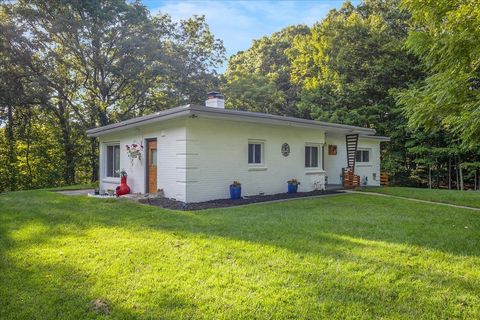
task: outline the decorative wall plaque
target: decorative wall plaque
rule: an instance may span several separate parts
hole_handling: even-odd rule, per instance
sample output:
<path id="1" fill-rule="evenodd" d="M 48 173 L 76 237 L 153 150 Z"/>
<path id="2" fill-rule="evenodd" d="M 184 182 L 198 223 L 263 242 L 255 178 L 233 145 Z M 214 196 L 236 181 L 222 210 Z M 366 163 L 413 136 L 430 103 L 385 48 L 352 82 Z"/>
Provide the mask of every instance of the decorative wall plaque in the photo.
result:
<path id="1" fill-rule="evenodd" d="M 337 145 L 328 145 L 328 155 L 337 155 Z"/>
<path id="2" fill-rule="evenodd" d="M 283 143 L 282 146 L 281 151 L 283 156 L 287 157 L 290 153 L 290 147 L 288 143 Z"/>

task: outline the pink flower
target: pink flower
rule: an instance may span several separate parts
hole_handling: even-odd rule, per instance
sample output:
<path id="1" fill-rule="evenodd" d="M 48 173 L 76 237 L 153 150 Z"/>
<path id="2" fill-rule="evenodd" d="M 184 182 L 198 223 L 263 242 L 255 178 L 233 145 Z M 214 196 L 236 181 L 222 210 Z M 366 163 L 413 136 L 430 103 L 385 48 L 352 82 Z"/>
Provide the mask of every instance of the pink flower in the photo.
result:
<path id="1" fill-rule="evenodd" d="M 137 146 L 137 144 L 132 144 L 132 147 L 136 148 Z"/>

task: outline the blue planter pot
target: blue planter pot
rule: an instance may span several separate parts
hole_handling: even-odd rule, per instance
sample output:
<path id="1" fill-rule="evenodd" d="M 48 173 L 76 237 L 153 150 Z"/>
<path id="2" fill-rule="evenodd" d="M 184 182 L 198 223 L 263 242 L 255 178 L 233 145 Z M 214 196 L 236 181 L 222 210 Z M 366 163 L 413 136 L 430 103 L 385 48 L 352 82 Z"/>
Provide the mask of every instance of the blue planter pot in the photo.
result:
<path id="1" fill-rule="evenodd" d="M 290 184 L 288 184 L 288 193 L 297 193 L 298 187 L 298 185 Z"/>
<path id="2" fill-rule="evenodd" d="M 240 199 L 241 197 L 241 186 L 236 187 L 234 186 L 230 186 L 230 198 L 234 200 L 236 199 Z"/>

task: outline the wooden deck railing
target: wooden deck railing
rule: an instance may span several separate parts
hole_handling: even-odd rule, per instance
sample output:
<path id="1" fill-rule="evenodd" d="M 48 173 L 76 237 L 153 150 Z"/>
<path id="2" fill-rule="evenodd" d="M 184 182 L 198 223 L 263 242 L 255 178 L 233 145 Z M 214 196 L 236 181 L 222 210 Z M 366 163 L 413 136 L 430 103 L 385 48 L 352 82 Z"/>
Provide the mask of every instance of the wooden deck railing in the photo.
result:
<path id="1" fill-rule="evenodd" d="M 346 189 L 351 189 L 356 188 L 360 186 L 360 176 L 354 174 L 354 170 L 351 168 L 344 168 L 342 169 L 343 183 L 343 187 Z"/>
<path id="2" fill-rule="evenodd" d="M 388 186 L 389 181 L 389 177 L 388 173 L 384 172 L 381 172 L 380 177 L 380 182 L 381 186 Z"/>

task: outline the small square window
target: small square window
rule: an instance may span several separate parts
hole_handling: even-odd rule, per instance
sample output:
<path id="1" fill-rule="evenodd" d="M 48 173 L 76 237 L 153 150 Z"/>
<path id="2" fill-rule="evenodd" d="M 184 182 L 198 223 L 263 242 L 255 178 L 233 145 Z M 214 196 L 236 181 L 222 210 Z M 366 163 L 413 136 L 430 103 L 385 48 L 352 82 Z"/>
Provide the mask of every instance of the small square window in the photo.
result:
<path id="1" fill-rule="evenodd" d="M 357 150 L 355 156 L 356 162 L 361 163 L 368 163 L 369 161 L 369 150 Z"/>
<path id="2" fill-rule="evenodd" d="M 315 168 L 319 167 L 319 160 L 318 162 L 319 156 L 319 147 L 317 146 L 306 146 L 305 149 L 305 167 L 310 168 Z"/>
<path id="3" fill-rule="evenodd" d="M 263 149 L 263 143 L 249 142 L 248 147 L 248 163 L 251 164 L 262 164 L 263 162 Z"/>

